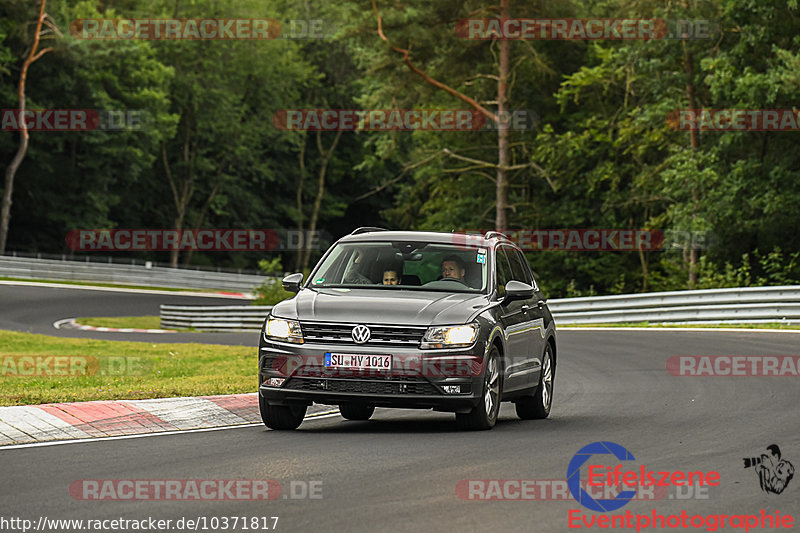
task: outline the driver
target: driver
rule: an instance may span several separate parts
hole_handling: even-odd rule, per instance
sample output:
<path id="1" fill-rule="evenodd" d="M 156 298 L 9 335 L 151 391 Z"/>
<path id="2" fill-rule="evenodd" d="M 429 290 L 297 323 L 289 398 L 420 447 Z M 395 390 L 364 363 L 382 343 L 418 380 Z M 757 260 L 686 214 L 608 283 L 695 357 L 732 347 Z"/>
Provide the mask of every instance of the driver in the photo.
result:
<path id="1" fill-rule="evenodd" d="M 466 264 L 461 258 L 455 255 L 449 255 L 442 260 L 441 267 L 442 279 L 446 279 L 449 278 L 464 281 L 466 270 Z"/>
<path id="2" fill-rule="evenodd" d="M 353 258 L 353 262 L 344 278 L 343 282 L 345 283 L 362 285 L 365 284 L 373 284 L 373 281 L 363 274 L 361 272 L 362 264 L 362 260 L 364 257 L 362 250 L 358 249 L 354 252 Z"/>

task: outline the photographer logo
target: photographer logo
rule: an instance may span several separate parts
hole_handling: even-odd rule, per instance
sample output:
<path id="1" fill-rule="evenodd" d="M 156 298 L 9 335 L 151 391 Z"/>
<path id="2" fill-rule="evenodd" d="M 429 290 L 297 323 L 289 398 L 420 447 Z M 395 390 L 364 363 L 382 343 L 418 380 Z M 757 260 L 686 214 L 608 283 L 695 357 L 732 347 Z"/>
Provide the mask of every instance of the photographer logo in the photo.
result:
<path id="1" fill-rule="evenodd" d="M 691 491 L 695 487 L 720 486 L 720 474 L 715 471 L 680 471 L 674 470 L 657 471 L 648 469 L 644 464 L 634 466 L 627 462 L 637 461 L 632 453 L 619 444 L 607 441 L 601 441 L 592 443 L 580 449 L 573 457 L 568 466 L 567 473 L 567 484 L 572 497 L 580 504 L 590 510 L 603 513 L 619 509 L 635 498 L 639 487 L 681 487 Z M 581 484 L 581 469 L 585 464 L 587 468 L 587 487 L 620 487 L 627 490 L 621 490 L 612 498 L 595 499 Z M 604 461 L 603 456 L 610 456 L 611 461 L 616 458 L 617 464 L 609 466 L 600 463 Z"/>
<path id="2" fill-rule="evenodd" d="M 769 453 L 763 454 L 759 457 L 743 458 L 744 468 L 753 468 L 758 475 L 761 489 L 765 492 L 775 494 L 781 494 L 785 489 L 793 477 L 794 473 L 794 467 L 790 462 L 781 458 L 781 452 L 778 444 L 772 444 L 766 448 Z"/>

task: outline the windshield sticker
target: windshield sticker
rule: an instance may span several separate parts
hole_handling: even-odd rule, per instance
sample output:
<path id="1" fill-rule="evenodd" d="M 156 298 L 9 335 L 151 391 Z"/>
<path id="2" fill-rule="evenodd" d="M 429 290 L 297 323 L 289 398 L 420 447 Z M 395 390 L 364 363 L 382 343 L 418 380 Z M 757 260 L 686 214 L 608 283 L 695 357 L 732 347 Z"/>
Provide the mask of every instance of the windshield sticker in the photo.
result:
<path id="1" fill-rule="evenodd" d="M 324 283 L 325 279 L 326 278 L 320 278 L 314 281 L 315 284 L 319 284 Z"/>
<path id="2" fill-rule="evenodd" d="M 485 264 L 486 262 L 486 255 L 484 254 L 480 254 L 480 252 L 477 256 L 477 263 L 481 264 Z"/>

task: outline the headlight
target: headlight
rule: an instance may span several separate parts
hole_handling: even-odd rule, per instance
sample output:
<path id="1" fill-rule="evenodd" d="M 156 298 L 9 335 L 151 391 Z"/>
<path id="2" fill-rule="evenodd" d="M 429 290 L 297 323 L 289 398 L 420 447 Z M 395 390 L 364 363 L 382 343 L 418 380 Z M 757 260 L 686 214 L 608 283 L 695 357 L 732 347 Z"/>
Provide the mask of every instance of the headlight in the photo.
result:
<path id="1" fill-rule="evenodd" d="M 476 324 L 466 324 L 468 325 L 430 327 L 425 334 L 421 343 L 420 348 L 425 349 L 452 347 L 464 347 L 472 345 L 477 337 L 478 327 Z"/>
<path id="2" fill-rule="evenodd" d="M 300 344 L 304 342 L 301 328 L 299 322 L 294 320 L 288 320 L 277 318 L 269 318 L 264 333 L 265 340 L 278 340 L 286 342 L 296 343 Z"/>

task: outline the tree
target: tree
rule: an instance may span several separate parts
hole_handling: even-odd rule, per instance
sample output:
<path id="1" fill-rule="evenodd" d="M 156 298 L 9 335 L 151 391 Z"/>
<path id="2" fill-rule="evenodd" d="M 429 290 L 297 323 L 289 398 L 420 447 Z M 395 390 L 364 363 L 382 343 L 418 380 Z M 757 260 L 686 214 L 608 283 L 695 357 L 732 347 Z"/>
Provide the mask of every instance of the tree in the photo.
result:
<path id="1" fill-rule="evenodd" d="M 20 142 L 17 152 L 6 169 L 2 205 L 0 209 L 0 253 L 5 253 L 10 221 L 14 181 L 17 171 L 27 152 L 29 141 L 29 135 L 25 118 L 26 104 L 26 81 L 30 65 L 54 48 L 48 47 L 39 50 L 39 44 L 41 37 L 60 33 L 45 11 L 46 0 L 41 0 L 33 41 L 30 51 L 23 63 L 20 74 L 17 93 L 18 99 L 17 121 L 20 129 Z M 47 25 L 47 29 L 42 30 L 42 25 Z"/>

